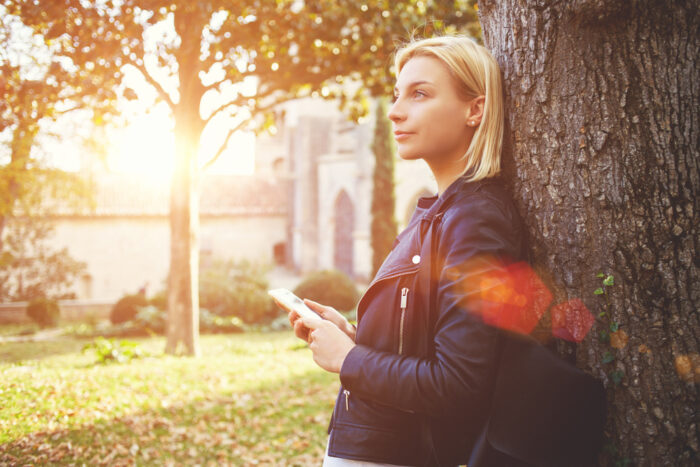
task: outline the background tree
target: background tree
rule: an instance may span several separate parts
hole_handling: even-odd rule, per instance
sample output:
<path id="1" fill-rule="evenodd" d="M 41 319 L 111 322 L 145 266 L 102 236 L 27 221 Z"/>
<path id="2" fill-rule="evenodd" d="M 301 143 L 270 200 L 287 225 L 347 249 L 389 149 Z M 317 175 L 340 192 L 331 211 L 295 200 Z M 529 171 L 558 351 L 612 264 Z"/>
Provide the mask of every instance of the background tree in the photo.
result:
<path id="1" fill-rule="evenodd" d="M 375 164 L 373 174 L 373 182 L 371 212 L 372 277 L 374 276 L 392 248 L 394 240 L 397 234 L 397 224 L 395 215 L 394 173 L 395 159 L 395 153 L 393 145 L 393 134 L 390 122 L 387 115 L 387 107 L 386 98 L 380 98 L 377 103 L 375 117 L 374 139 L 372 145 L 372 150 L 375 156 Z"/>
<path id="2" fill-rule="evenodd" d="M 530 235 L 532 257 L 540 275 L 546 278 L 558 302 L 580 297 L 593 314 L 606 313 L 575 351 L 577 364 L 604 380 L 609 393 L 608 445 L 604 463 L 618 465 L 630 461 L 635 465 L 697 465 L 699 461 L 698 418 L 700 282 L 697 257 L 700 142 L 700 67 L 700 10 L 692 0 L 655 3 L 642 1 L 523 2 L 510 0 L 479 2 L 485 42 L 500 63 L 504 75 L 508 114 L 506 169 Z M 601 285 L 598 272 L 613 274 L 614 283 L 593 294 Z"/>
<path id="3" fill-rule="evenodd" d="M 47 44 L 16 16 L 8 14 L 6 7 L 0 4 L 0 280 L 0 300 L 27 300 L 39 296 L 62 298 L 71 295 L 70 289 L 76 276 L 84 269 L 84 264 L 74 261 L 65 250 L 55 252 L 47 241 L 53 230 L 47 212 L 60 199 L 64 206 L 84 203 L 89 193 L 88 188 L 78 177 L 47 166 L 43 156 L 46 150 L 39 142 L 51 132 L 51 126 L 56 120 L 89 107 L 87 120 L 93 112 L 106 113 L 110 111 L 117 95 L 113 90 L 95 87 L 86 78 L 87 69 L 81 69 L 66 61 L 59 48 Z M 65 139 L 75 136 L 64 134 Z"/>
<path id="4" fill-rule="evenodd" d="M 4 188 L 0 197 L 0 251 L 2 247 L 3 229 L 17 201 L 30 192 L 48 184 L 65 185 L 64 196 L 68 195 L 71 187 L 81 196 L 86 194 L 77 183 L 65 187 L 68 177 L 59 172 L 44 170 L 45 163 L 37 155 L 37 138 L 55 120 L 74 112 L 87 109 L 101 116 L 110 113 L 118 95 L 114 87 L 114 82 L 101 81 L 101 87 L 89 77 L 93 68 L 81 68 L 66 60 L 59 47 L 44 43 L 44 38 L 36 34 L 22 23 L 19 17 L 8 13 L 6 6 L 0 4 L 0 134 L 2 138 L 0 142 L 9 158 L 0 168 L 0 184 Z M 56 176 L 55 184 L 51 174 Z"/>
<path id="5" fill-rule="evenodd" d="M 350 94 L 341 86 L 347 77 L 363 81 L 370 92 L 387 89 L 386 77 L 395 34 L 399 27 L 402 39 L 432 16 L 460 22 L 465 13 L 453 7 L 467 2 L 374 1 L 361 3 L 348 0 L 325 0 L 314 2 L 283 0 L 272 2 L 246 1 L 234 3 L 218 0 L 192 2 L 183 0 L 135 0 L 92 2 L 69 0 L 46 4 L 25 0 L 7 0 L 8 9 L 50 41 L 62 44 L 76 66 L 93 68 L 93 79 L 120 79 L 125 68 L 138 72 L 169 107 L 174 121 L 176 154 L 170 201 L 171 253 L 168 293 L 168 322 L 166 352 L 197 354 L 198 318 L 197 278 L 198 274 L 197 153 L 202 132 L 213 120 L 228 121 L 231 128 L 211 158 L 211 163 L 224 151 L 231 136 L 239 129 L 260 129 L 272 124 L 271 112 L 277 104 L 290 98 L 312 95 L 340 98 L 342 106 L 356 119 L 367 111 L 365 91 Z"/>
<path id="6" fill-rule="evenodd" d="M 27 215 L 22 214 L 20 210 L 15 210 L 12 216 L 8 217 L 4 235 L 3 248 L 0 252 L 0 302 L 9 301 L 27 301 L 41 297 L 49 297 L 57 299 L 74 298 L 73 286 L 76 280 L 85 269 L 85 264 L 74 260 L 66 249 L 56 250 L 52 248 L 49 241 L 53 228 L 49 217 L 34 213 Z M 26 206 L 28 200 L 24 199 L 22 205 Z"/>

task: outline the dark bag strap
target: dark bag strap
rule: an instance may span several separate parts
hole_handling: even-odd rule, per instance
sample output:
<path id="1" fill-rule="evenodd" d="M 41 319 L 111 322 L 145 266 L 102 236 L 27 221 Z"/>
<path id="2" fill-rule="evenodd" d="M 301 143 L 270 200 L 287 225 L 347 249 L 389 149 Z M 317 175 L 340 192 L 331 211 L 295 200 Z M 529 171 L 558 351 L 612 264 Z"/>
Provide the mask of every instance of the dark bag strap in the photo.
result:
<path id="1" fill-rule="evenodd" d="M 600 450 L 605 420 L 605 391 L 601 382 L 567 362 L 531 338 L 507 333 L 500 361 L 490 414 L 479 440 L 472 451 L 468 465 L 472 467 L 491 466 L 490 453 L 504 454 L 529 465 L 546 467 L 565 466 L 595 466 L 597 454 Z"/>

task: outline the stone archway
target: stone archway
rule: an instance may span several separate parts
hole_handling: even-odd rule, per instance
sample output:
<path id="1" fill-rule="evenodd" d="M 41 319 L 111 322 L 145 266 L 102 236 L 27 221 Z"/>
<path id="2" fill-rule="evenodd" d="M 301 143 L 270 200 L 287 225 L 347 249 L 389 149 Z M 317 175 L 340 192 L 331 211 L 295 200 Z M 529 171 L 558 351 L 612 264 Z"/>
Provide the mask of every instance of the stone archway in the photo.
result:
<path id="1" fill-rule="evenodd" d="M 355 227 L 354 205 L 351 199 L 345 190 L 342 190 L 336 198 L 334 205 L 335 220 L 334 239 L 334 254 L 333 263 L 335 268 L 351 276 L 354 272 L 353 262 L 354 250 L 353 234 Z"/>

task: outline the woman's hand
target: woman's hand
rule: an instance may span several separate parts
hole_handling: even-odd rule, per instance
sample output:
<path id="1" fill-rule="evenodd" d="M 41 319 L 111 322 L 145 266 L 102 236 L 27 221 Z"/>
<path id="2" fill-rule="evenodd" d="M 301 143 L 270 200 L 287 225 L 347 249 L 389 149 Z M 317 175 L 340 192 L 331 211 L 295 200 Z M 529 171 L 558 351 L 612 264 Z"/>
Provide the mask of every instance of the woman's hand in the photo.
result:
<path id="1" fill-rule="evenodd" d="M 332 307 L 323 305 L 308 299 L 304 299 L 305 304 L 311 309 L 320 315 L 324 319 L 329 321 L 334 324 L 354 342 L 356 330 L 354 326 L 349 323 L 345 317 Z M 288 314 L 288 318 L 296 336 L 305 341 L 309 342 L 309 329 L 303 323 L 298 313 L 291 310 Z"/>
<path id="2" fill-rule="evenodd" d="M 312 351 L 314 360 L 320 367 L 330 372 L 339 373 L 345 358 L 355 344 L 351 338 L 335 324 L 329 320 L 320 320 L 316 319 L 300 318 L 299 320 L 308 332 L 308 337 L 309 347 Z"/>
<path id="3" fill-rule="evenodd" d="M 297 312 L 292 310 L 293 311 L 288 312 L 288 318 L 296 336 L 301 339 L 307 342 L 309 341 L 309 330 L 303 323 L 301 318 Z"/>
<path id="4" fill-rule="evenodd" d="M 324 319 L 333 323 L 342 331 L 354 342 L 356 330 L 354 326 L 350 324 L 346 318 L 334 308 L 329 306 L 323 305 L 308 299 L 304 299 L 304 303 L 310 308 L 317 313 Z"/>

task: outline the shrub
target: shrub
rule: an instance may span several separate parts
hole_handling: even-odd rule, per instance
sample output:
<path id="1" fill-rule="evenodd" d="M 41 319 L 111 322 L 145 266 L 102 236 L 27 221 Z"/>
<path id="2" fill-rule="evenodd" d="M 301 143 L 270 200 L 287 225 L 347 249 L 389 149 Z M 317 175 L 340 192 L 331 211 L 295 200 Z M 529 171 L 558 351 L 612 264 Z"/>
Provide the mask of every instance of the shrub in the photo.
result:
<path id="1" fill-rule="evenodd" d="M 43 297 L 30 301 L 26 309 L 26 313 L 36 323 L 43 327 L 55 326 L 57 323 L 60 315 L 60 311 L 57 301 Z"/>
<path id="2" fill-rule="evenodd" d="M 199 320 L 200 332 L 205 333 L 236 333 L 244 331 L 244 325 L 241 319 L 235 316 L 229 316 L 225 317 L 216 315 L 204 308 L 201 308 L 199 314 Z"/>
<path id="3" fill-rule="evenodd" d="M 136 358 L 144 357 L 144 353 L 138 343 L 132 341 L 124 340 L 116 341 L 112 339 L 107 339 L 103 337 L 97 337 L 91 343 L 87 344 L 83 347 L 83 352 L 94 351 L 97 358 L 97 363 L 103 364 L 110 362 L 124 363 Z"/>
<path id="4" fill-rule="evenodd" d="M 141 294 L 135 294 L 133 295 L 126 295 L 123 297 L 115 304 L 110 313 L 110 321 L 114 324 L 122 323 L 133 320 L 136 316 L 140 307 L 144 307 L 148 305 L 146 298 Z"/>
<path id="5" fill-rule="evenodd" d="M 161 310 L 167 310 L 167 290 L 161 290 L 151 297 L 148 301 L 150 305 L 155 307 Z"/>
<path id="6" fill-rule="evenodd" d="M 200 278 L 199 292 L 200 306 L 215 315 L 223 317 L 237 317 L 245 324 L 257 324 L 268 323 L 280 313 L 267 293 L 268 285 L 265 275 L 266 271 L 264 267 L 246 262 L 220 261 L 201 271 Z"/>
<path id="7" fill-rule="evenodd" d="M 310 274 L 295 288 L 294 293 L 301 298 L 307 298 L 318 302 L 322 304 L 331 306 L 340 311 L 347 311 L 351 310 L 356 306 L 359 299 L 359 293 L 354 283 L 347 275 L 340 271 L 336 270 L 324 270 L 316 272 Z"/>
<path id="8" fill-rule="evenodd" d="M 149 333 L 163 334 L 165 332 L 166 314 L 164 310 L 160 309 L 152 305 L 143 307 L 139 307 L 136 315 L 134 319 L 135 325 L 145 330 Z"/>

